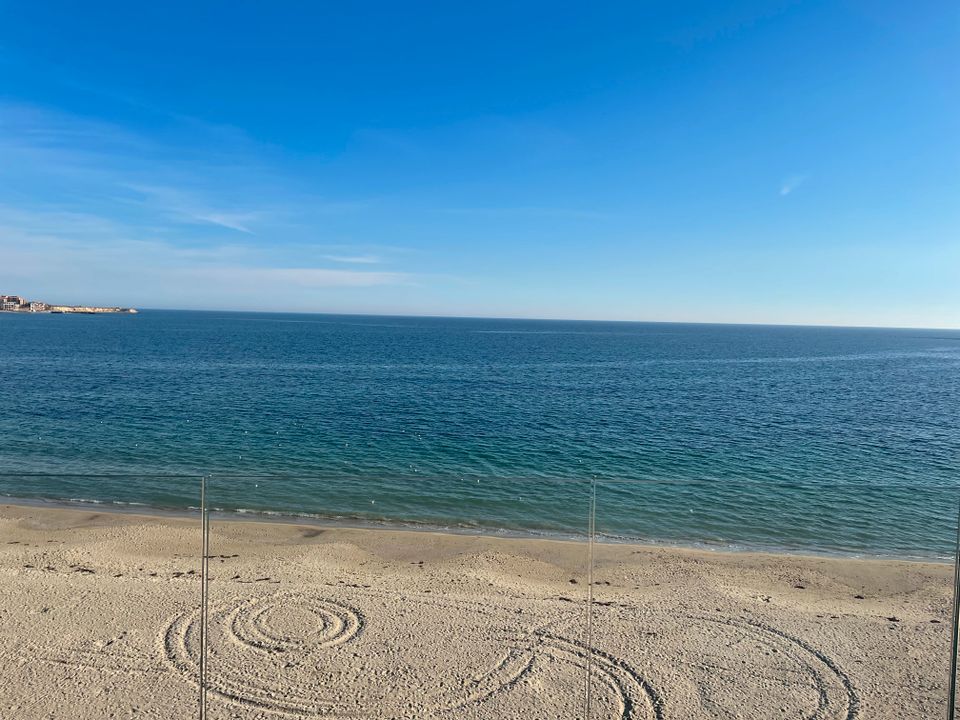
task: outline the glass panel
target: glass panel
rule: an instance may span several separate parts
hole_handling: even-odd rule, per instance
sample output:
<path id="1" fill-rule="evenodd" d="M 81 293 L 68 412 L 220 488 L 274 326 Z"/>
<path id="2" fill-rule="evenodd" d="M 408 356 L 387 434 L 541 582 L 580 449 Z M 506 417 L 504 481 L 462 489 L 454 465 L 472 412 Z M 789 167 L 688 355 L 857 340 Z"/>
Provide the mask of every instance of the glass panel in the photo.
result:
<path id="1" fill-rule="evenodd" d="M 0 568 L 4 574 L 0 590 L 0 664 L 3 668 L 0 716 L 28 720 L 73 719 L 77 717 L 195 717 L 198 709 L 198 679 L 176 644 L 178 627 L 198 608 L 200 593 L 199 477 L 124 475 L 4 475 L 0 476 Z M 141 502 L 149 497 L 154 507 L 148 509 Z"/>
<path id="2" fill-rule="evenodd" d="M 589 482 L 476 476 L 433 478 L 413 475 L 378 482 L 297 476 L 212 478 L 210 499 L 216 510 L 211 529 L 209 644 L 209 703 L 213 716 L 252 718 L 270 712 L 307 716 L 422 718 L 584 717 L 586 662 Z"/>
<path id="3" fill-rule="evenodd" d="M 599 482 L 594 577 L 594 635 L 600 673 L 608 671 L 607 681 L 632 686 L 653 717 L 744 718 L 794 717 L 844 720 L 861 717 L 917 720 L 946 716 L 957 493 L 948 487 L 898 485 L 732 482 L 618 482 L 606 480 Z M 891 509 L 896 508 L 897 523 L 891 523 Z"/>

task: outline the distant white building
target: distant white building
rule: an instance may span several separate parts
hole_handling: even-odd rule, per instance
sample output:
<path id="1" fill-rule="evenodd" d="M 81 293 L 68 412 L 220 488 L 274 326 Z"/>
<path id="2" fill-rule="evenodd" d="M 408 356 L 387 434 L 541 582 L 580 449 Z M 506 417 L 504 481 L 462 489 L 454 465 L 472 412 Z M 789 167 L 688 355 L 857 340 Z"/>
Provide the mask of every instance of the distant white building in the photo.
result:
<path id="1" fill-rule="evenodd" d="M 9 311 L 26 309 L 29 304 L 27 300 L 21 296 L 13 295 L 0 295 L 0 310 L 5 310 Z"/>

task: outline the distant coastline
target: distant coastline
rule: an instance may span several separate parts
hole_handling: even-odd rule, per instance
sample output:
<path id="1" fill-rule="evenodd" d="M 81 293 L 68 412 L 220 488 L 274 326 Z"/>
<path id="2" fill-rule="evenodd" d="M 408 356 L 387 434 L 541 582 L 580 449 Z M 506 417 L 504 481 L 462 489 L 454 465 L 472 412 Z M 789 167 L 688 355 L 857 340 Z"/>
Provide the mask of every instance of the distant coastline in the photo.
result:
<path id="1" fill-rule="evenodd" d="M 137 313 L 136 308 L 118 307 L 59 305 L 50 304 L 42 301 L 32 301 L 17 295 L 0 295 L 0 312 L 50 313 L 55 314 L 92 314 L 115 313 Z"/>

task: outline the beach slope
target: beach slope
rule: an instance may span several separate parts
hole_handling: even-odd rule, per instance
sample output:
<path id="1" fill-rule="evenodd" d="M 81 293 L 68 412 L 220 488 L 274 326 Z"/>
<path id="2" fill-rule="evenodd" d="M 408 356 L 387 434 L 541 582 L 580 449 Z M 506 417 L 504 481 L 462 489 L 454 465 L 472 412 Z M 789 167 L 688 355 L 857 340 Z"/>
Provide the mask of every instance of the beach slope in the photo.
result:
<path id="1" fill-rule="evenodd" d="M 703 551 L 597 544 L 591 585 L 585 543 L 416 532 L 217 521 L 211 534 L 208 664 L 210 718 L 582 718 L 588 675 L 593 718 L 688 720 L 692 718 L 926 719 L 945 715 L 952 568 L 941 564 Z M 6 505 L 0 511 L 0 717 L 70 719 L 195 717 L 198 699 L 200 530 L 197 520 Z M 587 598 L 592 588 L 593 614 L 588 623 Z"/>

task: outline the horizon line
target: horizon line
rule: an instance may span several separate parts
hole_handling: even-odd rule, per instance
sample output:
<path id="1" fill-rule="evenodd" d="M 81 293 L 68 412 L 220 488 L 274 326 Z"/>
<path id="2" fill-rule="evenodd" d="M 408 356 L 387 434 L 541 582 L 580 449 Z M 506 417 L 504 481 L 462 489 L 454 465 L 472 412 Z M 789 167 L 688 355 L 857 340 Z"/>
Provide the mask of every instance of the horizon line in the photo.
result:
<path id="1" fill-rule="evenodd" d="M 958 332 L 960 327 L 930 326 L 856 325 L 848 324 L 728 321 L 664 320 L 583 318 L 465 315 L 377 313 L 367 312 L 343 312 L 300 310 L 259 310 L 208 308 L 170 308 L 129 306 L 141 311 L 152 312 L 210 312 L 260 314 L 319 315 L 349 317 L 472 320 L 605 323 L 683 325 L 737 326 L 758 327 L 813 328 L 887 330 L 924 330 Z"/>

